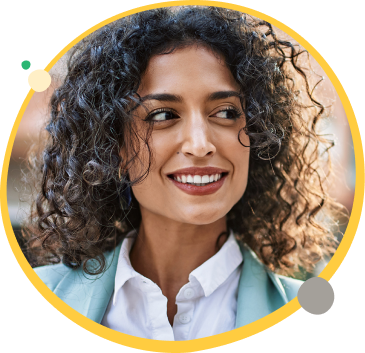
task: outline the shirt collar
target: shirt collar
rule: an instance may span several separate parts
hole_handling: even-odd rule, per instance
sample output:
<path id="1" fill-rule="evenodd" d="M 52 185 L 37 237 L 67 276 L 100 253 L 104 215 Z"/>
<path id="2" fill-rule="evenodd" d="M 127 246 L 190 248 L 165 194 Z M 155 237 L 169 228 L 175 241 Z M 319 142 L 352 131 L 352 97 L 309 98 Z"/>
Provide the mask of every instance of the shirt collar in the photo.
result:
<path id="1" fill-rule="evenodd" d="M 115 278 L 115 286 L 113 298 L 113 305 L 117 304 L 116 303 L 117 297 L 118 292 L 127 281 L 132 278 L 137 276 L 138 274 L 133 268 L 131 264 L 129 255 L 133 244 L 135 240 L 136 233 L 135 231 L 131 231 L 122 242 L 121 249 L 119 255 L 117 268 Z"/>
<path id="2" fill-rule="evenodd" d="M 193 278 L 199 282 L 203 290 L 206 297 L 213 293 L 234 271 L 243 261 L 243 257 L 238 244 L 232 231 L 231 230 L 229 237 L 218 252 L 200 266 L 191 272 L 189 276 L 189 282 Z M 116 305 L 117 296 L 118 292 L 127 281 L 132 278 L 141 275 L 133 269 L 131 264 L 129 254 L 135 239 L 136 232 L 132 231 L 127 235 L 122 244 L 119 256 L 115 279 L 115 288 L 113 296 L 113 305 Z"/>
<path id="3" fill-rule="evenodd" d="M 190 282 L 194 278 L 199 282 L 203 289 L 206 297 L 213 293 L 237 268 L 243 262 L 243 257 L 238 244 L 232 231 L 231 230 L 229 237 L 218 252 L 200 266 L 191 272 L 189 276 Z"/>

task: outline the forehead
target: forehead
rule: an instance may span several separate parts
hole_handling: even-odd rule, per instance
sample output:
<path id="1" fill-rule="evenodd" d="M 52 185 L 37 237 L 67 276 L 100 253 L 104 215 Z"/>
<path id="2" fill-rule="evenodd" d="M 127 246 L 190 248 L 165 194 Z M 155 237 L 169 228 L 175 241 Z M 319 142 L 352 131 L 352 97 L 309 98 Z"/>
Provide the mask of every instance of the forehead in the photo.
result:
<path id="1" fill-rule="evenodd" d="M 169 54 L 155 55 L 150 60 L 145 73 L 142 78 L 140 90 L 140 94 L 143 95 L 153 92 L 163 93 L 168 92 L 180 93 L 198 90 L 214 91 L 225 90 L 239 90 L 239 87 L 232 74 L 224 62 L 223 57 L 207 48 L 200 46 L 195 45 L 185 48 L 176 50 Z"/>

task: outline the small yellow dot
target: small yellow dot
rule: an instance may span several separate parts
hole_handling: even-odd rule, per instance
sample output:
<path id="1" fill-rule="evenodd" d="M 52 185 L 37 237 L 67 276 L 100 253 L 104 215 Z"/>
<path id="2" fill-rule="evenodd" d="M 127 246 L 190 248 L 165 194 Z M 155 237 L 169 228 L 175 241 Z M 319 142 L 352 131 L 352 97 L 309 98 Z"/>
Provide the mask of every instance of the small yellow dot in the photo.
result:
<path id="1" fill-rule="evenodd" d="M 28 91 L 29 87 L 30 88 L 37 92 L 42 92 L 46 90 L 48 88 L 51 83 L 51 78 L 50 74 L 46 71 L 41 69 L 39 69 L 32 71 L 24 80 L 24 93 Z"/>

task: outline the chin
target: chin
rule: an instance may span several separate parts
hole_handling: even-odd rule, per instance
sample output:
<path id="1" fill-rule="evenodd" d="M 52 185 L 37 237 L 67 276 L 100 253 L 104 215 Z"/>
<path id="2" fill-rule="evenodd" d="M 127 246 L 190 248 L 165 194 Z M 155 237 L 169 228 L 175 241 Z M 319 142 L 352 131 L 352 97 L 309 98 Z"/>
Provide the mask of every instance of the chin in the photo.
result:
<path id="1" fill-rule="evenodd" d="M 204 210 L 198 211 L 194 212 L 190 212 L 186 214 L 183 215 L 183 223 L 198 225 L 204 225 L 211 224 L 226 216 L 228 212 L 224 213 L 223 214 L 221 210 L 216 212 L 206 211 L 208 210 Z"/>

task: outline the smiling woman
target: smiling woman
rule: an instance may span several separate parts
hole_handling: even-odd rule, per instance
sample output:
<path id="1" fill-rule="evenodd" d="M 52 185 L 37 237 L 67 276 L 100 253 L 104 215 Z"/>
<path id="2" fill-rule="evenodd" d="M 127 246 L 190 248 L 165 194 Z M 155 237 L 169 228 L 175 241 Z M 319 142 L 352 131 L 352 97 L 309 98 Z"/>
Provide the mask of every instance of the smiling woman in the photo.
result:
<path id="1" fill-rule="evenodd" d="M 117 21 L 103 28 L 80 43 L 69 60 L 67 77 L 51 98 L 51 117 L 47 126 L 49 137 L 41 158 L 30 157 L 32 173 L 38 175 L 40 191 L 23 232 L 38 275 L 66 303 L 84 315 L 112 329 L 136 336 L 160 340 L 188 340 L 217 334 L 245 325 L 273 312 L 295 297 L 301 282 L 279 274 L 292 274 L 300 268 L 310 271 L 321 258 L 334 252 L 336 242 L 329 223 L 338 207 L 325 192 L 330 168 L 328 151 L 333 143 L 319 136 L 317 126 L 326 109 L 314 97 L 305 70 L 299 66 L 298 59 L 303 52 L 288 41 L 278 39 L 270 24 L 234 11 L 211 7 L 187 6 L 146 11 Z"/>
<path id="2" fill-rule="evenodd" d="M 224 60 L 205 47 L 194 45 L 187 48 L 177 50 L 170 54 L 152 57 L 141 82 L 141 86 L 138 93 L 146 104 L 135 112 L 137 120 L 153 122 L 153 130 L 150 143 L 151 150 L 156 152 L 153 167 L 144 182 L 133 187 L 133 192 L 139 204 L 143 219 L 151 212 L 164 218 L 164 223 L 169 221 L 192 225 L 210 224 L 220 220 L 222 231 L 226 229 L 225 216 L 233 206 L 243 195 L 247 182 L 249 159 L 249 148 L 242 145 L 249 145 L 249 137 L 243 132 L 240 140 L 236 137 L 246 124 L 240 97 L 239 87 L 225 64 Z M 129 173 L 133 180 L 138 174 L 132 168 Z M 158 231 L 159 227 L 151 226 L 147 227 Z"/>

